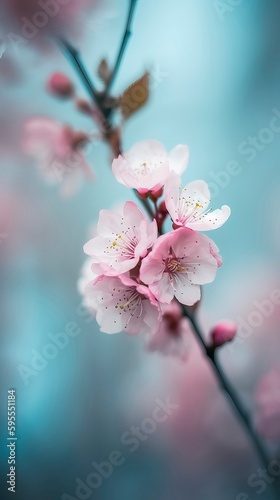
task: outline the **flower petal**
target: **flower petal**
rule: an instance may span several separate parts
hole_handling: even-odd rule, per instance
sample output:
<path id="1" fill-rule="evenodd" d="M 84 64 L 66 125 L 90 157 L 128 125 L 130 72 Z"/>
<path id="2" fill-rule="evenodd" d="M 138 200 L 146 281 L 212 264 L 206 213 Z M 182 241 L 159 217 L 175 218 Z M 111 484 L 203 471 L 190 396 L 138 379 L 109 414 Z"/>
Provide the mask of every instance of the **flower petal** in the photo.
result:
<path id="1" fill-rule="evenodd" d="M 206 231 L 216 229 L 222 226 L 228 219 L 230 217 L 231 211 L 230 207 L 226 205 L 222 205 L 221 209 L 217 209 L 204 215 L 191 222 L 188 222 L 188 227 L 194 230 L 201 231 Z"/>
<path id="2" fill-rule="evenodd" d="M 178 273 L 174 282 L 174 294 L 178 301 L 183 304 L 190 306 L 194 304 L 199 300 L 200 300 L 201 296 L 200 286 L 195 284 L 190 283 L 187 276 L 182 273 Z"/>
<path id="3" fill-rule="evenodd" d="M 170 279 L 169 274 L 165 272 L 162 276 L 160 280 L 153 283 L 149 285 L 149 287 L 152 292 L 159 302 L 166 303 L 164 304 L 169 304 L 172 300 L 174 297 L 174 290 L 172 282 Z"/>
<path id="4" fill-rule="evenodd" d="M 184 172 L 187 166 L 189 158 L 189 149 L 187 145 L 182 145 L 180 144 L 173 148 L 169 154 L 169 163 L 170 171 L 174 170 L 173 171 L 180 175 Z"/>

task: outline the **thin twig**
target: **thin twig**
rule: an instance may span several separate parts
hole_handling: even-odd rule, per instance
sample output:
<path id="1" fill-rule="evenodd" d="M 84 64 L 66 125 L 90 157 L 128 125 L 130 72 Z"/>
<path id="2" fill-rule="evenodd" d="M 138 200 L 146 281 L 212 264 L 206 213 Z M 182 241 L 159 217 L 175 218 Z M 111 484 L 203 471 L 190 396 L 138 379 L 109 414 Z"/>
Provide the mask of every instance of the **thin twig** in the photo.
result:
<path id="1" fill-rule="evenodd" d="M 114 82 L 121 64 L 124 53 L 130 36 L 131 36 L 131 26 L 134 13 L 137 1 L 138 0 L 130 0 L 130 5 L 126 23 L 125 29 L 117 57 L 115 64 L 110 77 L 107 83 L 104 93 L 104 97 L 107 97 L 112 86 Z"/>
<path id="2" fill-rule="evenodd" d="M 74 66 L 80 76 L 82 81 L 90 96 L 94 101 L 97 107 L 104 117 L 104 111 L 101 99 L 97 91 L 86 70 L 84 65 L 81 60 L 79 53 L 76 48 L 73 47 L 69 42 L 64 39 L 59 39 L 62 46 L 66 52 Z"/>
<path id="3" fill-rule="evenodd" d="M 234 389 L 227 379 L 217 359 L 216 353 L 217 351 L 208 347 L 205 342 L 202 333 L 195 317 L 189 310 L 187 307 L 183 306 L 184 316 L 188 318 L 192 324 L 195 335 L 202 347 L 205 354 L 211 363 L 216 376 L 222 388 L 226 393 L 230 402 L 238 416 L 239 416 L 259 456 L 265 467 L 269 466 L 270 459 L 259 437 L 255 431 L 248 414 Z M 272 484 L 272 487 L 275 491 L 276 495 L 278 495 L 278 484 Z"/>
<path id="4" fill-rule="evenodd" d="M 153 221 L 154 217 L 155 219 L 155 215 L 150 204 L 150 203 L 148 199 L 143 199 L 135 189 L 134 191 L 137 197 L 144 207 Z"/>

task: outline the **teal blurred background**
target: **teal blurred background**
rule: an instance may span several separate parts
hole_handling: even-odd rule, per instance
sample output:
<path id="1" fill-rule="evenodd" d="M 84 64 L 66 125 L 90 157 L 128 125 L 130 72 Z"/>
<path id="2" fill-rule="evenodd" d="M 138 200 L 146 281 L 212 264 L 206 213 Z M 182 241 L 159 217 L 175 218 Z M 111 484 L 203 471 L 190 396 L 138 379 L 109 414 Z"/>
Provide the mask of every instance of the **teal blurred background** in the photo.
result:
<path id="1" fill-rule="evenodd" d="M 6 436 L 6 391 L 13 386 L 17 391 L 17 498 L 50 500 L 76 498 L 77 477 L 84 481 L 93 470 L 92 462 L 105 462 L 113 450 L 119 451 L 125 459 L 101 485 L 80 497 L 102 500 L 184 500 L 242 500 L 242 492 L 250 499 L 258 498 L 257 489 L 248 485 L 248 477 L 260 467 L 256 456 L 218 387 L 194 339 L 190 339 L 190 356 L 186 363 L 145 352 L 142 339 L 119 334 L 110 336 L 100 333 L 96 321 L 81 313 L 77 282 L 85 258 L 82 247 L 89 238 L 101 208 L 111 208 L 135 197 L 115 181 L 110 172 L 110 153 L 107 146 L 99 142 L 95 143 L 87 157 L 96 174 L 95 184 L 85 184 L 73 198 L 63 199 L 56 188 L 46 185 L 35 164 L 20 152 L 20 130 L 23 119 L 35 115 L 45 115 L 78 128 L 92 130 L 92 121 L 76 112 L 71 102 L 56 100 L 45 91 L 45 83 L 52 71 L 62 71 L 74 80 L 80 96 L 86 95 L 72 67 L 54 45 L 52 53 L 38 52 L 31 44 L 16 53 L 9 47 L 0 62 L 1 98 L 1 136 L 0 233 L 6 235 L 1 241 L 1 368 L 0 391 L 1 411 L 0 436 Z M 246 0 L 237 2 L 222 14 L 218 4 L 231 5 L 235 2 L 180 0 L 173 2 L 138 0 L 132 34 L 113 92 L 117 95 L 147 69 L 151 71 L 151 95 L 149 103 L 128 121 L 123 131 L 124 150 L 143 139 L 158 139 L 169 150 L 181 142 L 190 146 L 190 164 L 183 176 L 185 182 L 200 178 L 210 183 L 213 194 L 213 206 L 230 205 L 233 214 L 226 225 L 210 235 L 219 246 L 224 262 L 215 282 L 205 288 L 199 316 L 206 333 L 219 319 L 230 318 L 244 325 L 256 307 L 254 301 L 267 300 L 279 287 L 280 209 L 279 131 L 271 129 L 271 118 L 280 116 L 280 35 L 279 28 L 280 4 L 275 0 Z M 271 316 L 262 318 L 262 322 L 221 352 L 222 362 L 249 411 L 255 412 L 254 393 L 257 382 L 270 367 L 279 361 L 279 308 L 276 304 Z M 83 35 L 78 45 L 87 67 L 93 76 L 100 59 L 104 56 L 113 63 L 123 31 L 128 7 L 128 1 L 106 0 L 82 27 Z M 122 435 L 151 415 L 159 400 L 168 398 L 179 407 L 133 452 L 121 440 Z M 69 322 L 76 322 L 79 333 L 38 372 L 23 380 L 20 366 L 30 367 L 36 349 L 40 354 L 49 341 L 49 335 L 63 331 Z M 1 444 L 1 485 L 5 499 L 6 450 Z M 5 57 L 10 57 L 18 69 L 11 71 L 12 81 L 7 79 Z M 249 137 L 259 137 L 258 146 L 247 152 Z M 267 443 L 274 455 L 280 452 L 280 443 Z M 270 499 L 268 487 L 260 498 Z M 235 176 L 229 173 L 233 161 Z M 280 117 L 274 124 L 280 126 Z"/>

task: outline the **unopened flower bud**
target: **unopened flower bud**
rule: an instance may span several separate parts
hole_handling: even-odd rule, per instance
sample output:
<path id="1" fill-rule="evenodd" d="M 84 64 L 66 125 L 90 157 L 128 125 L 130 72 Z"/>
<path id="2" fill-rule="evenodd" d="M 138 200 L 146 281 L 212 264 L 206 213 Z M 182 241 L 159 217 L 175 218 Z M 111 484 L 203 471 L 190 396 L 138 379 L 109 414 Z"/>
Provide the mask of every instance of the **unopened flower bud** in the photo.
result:
<path id="1" fill-rule="evenodd" d="M 93 113 L 93 109 L 90 103 L 85 99 L 82 99 L 80 98 L 76 100 L 76 106 L 79 111 L 86 114 L 90 115 Z"/>
<path id="2" fill-rule="evenodd" d="M 150 192 L 146 189 L 140 189 L 142 188 L 138 189 L 137 188 L 138 196 L 142 199 L 147 199 L 149 196 Z"/>
<path id="3" fill-rule="evenodd" d="M 158 188 L 160 189 L 154 190 L 150 193 L 150 197 L 152 201 L 157 201 L 157 199 L 161 197 L 163 193 L 163 189 L 162 187 Z"/>
<path id="4" fill-rule="evenodd" d="M 162 215 L 167 215 L 168 213 L 168 211 L 166 207 L 165 201 L 162 201 L 159 206 L 159 211 L 160 211 Z"/>
<path id="5" fill-rule="evenodd" d="M 219 347 L 228 342 L 232 341 L 234 338 L 236 334 L 237 330 L 237 326 L 233 321 L 229 320 L 224 320 L 217 324 L 211 331 L 211 335 L 213 343 L 213 347 Z"/>
<path id="6" fill-rule="evenodd" d="M 57 73 L 53 73 L 47 82 L 47 88 L 49 92 L 59 97 L 63 97 L 66 98 L 71 97 L 74 91 L 74 87 L 71 81 L 67 76 L 62 73 L 56 72 Z"/>

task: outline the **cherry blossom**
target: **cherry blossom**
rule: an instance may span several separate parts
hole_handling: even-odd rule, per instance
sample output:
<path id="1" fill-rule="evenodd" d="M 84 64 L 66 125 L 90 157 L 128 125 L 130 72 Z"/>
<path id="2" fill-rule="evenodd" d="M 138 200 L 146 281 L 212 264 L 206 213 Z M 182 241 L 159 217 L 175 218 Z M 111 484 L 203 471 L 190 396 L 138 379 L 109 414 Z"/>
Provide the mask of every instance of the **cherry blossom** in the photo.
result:
<path id="1" fill-rule="evenodd" d="M 189 154 L 189 150 L 187 146 L 183 145 L 178 145 L 168 154 L 161 143 L 155 140 L 146 140 L 136 144 L 128 151 L 113 161 L 112 168 L 114 175 L 119 182 L 130 188 L 136 189 L 141 195 L 145 195 L 149 193 L 156 195 L 161 194 L 161 190 L 169 173 L 174 170 L 177 174 L 182 174 L 187 165 Z"/>
<path id="2" fill-rule="evenodd" d="M 109 333 L 117 333 L 123 331 L 129 334 L 134 335 L 144 333 L 148 333 L 152 334 L 156 333 L 159 327 L 161 318 L 161 313 L 159 305 L 149 288 L 134 281 L 127 274 L 123 274 L 117 277 L 111 277 L 102 275 L 88 285 L 85 294 L 90 294 L 96 313 L 96 319 L 102 332 Z"/>
<path id="3" fill-rule="evenodd" d="M 46 40 L 42 40 L 47 35 L 56 35 L 63 36 L 71 34 L 71 40 L 75 34 L 81 33 L 81 20 L 89 14 L 90 10 L 97 7 L 100 1 L 96 0 L 87 0 L 49 1 L 38 2 L 38 0 L 2 0 L 1 8 L 2 20 L 2 31 L 5 38 L 17 50 L 30 42 L 36 43 L 39 48 L 45 47 Z"/>
<path id="4" fill-rule="evenodd" d="M 264 437 L 271 440 L 280 440 L 280 366 L 276 366 L 266 373 L 259 383 L 256 392 L 256 401 L 258 409 L 257 420 L 257 424 L 260 434 Z"/>
<path id="5" fill-rule="evenodd" d="M 98 236 L 90 240 L 84 247 L 85 253 L 91 256 L 93 264 L 92 268 L 94 272 L 111 276 L 116 276 L 134 268 L 138 264 L 139 260 L 147 255 L 148 250 L 157 239 L 157 226 L 156 221 L 150 222 L 148 218 L 134 202 L 126 202 L 121 213 L 108 210 L 101 210 L 97 227 L 97 232 Z"/>
<path id="6" fill-rule="evenodd" d="M 176 300 L 172 300 L 170 304 L 162 304 L 161 308 L 163 316 L 158 332 L 153 335 L 148 335 L 146 347 L 148 351 L 157 351 L 164 355 L 169 355 L 178 357 L 183 360 L 187 358 L 190 348 L 190 341 L 191 327 L 188 319 L 182 316 L 182 312 L 181 308 Z"/>
<path id="7" fill-rule="evenodd" d="M 175 172 L 171 172 L 165 184 L 165 201 L 166 207 L 174 223 L 175 227 L 182 226 L 201 231 L 205 231 L 219 228 L 227 221 L 230 215 L 231 211 L 229 207 L 225 205 L 220 209 L 213 210 L 209 208 L 210 200 L 210 194 L 208 186 L 204 181 L 200 180 L 191 182 L 182 189 L 180 178 Z"/>
<path id="8" fill-rule="evenodd" d="M 212 282 L 215 277 L 219 259 L 212 254 L 211 250 L 213 242 L 206 236 L 195 232 L 186 228 L 180 228 L 175 231 L 170 232 L 158 238 L 150 254 L 143 260 L 140 270 L 140 277 L 142 281 L 148 285 L 151 291 L 158 300 L 163 303 L 170 303 L 174 295 L 180 303 L 187 305 L 192 305 L 200 299 L 201 294 L 200 289 L 200 285 Z"/>
<path id="9" fill-rule="evenodd" d="M 61 193 L 66 196 L 74 193 L 81 184 L 82 174 L 91 180 L 93 176 L 91 169 L 86 162 L 81 151 L 81 146 L 88 140 L 87 136 L 84 132 L 74 131 L 71 127 L 66 126 L 48 118 L 42 117 L 36 117 L 26 121 L 24 127 L 24 134 L 22 144 L 24 152 L 30 155 L 37 160 L 40 169 L 46 181 L 52 184 L 61 184 Z"/>

